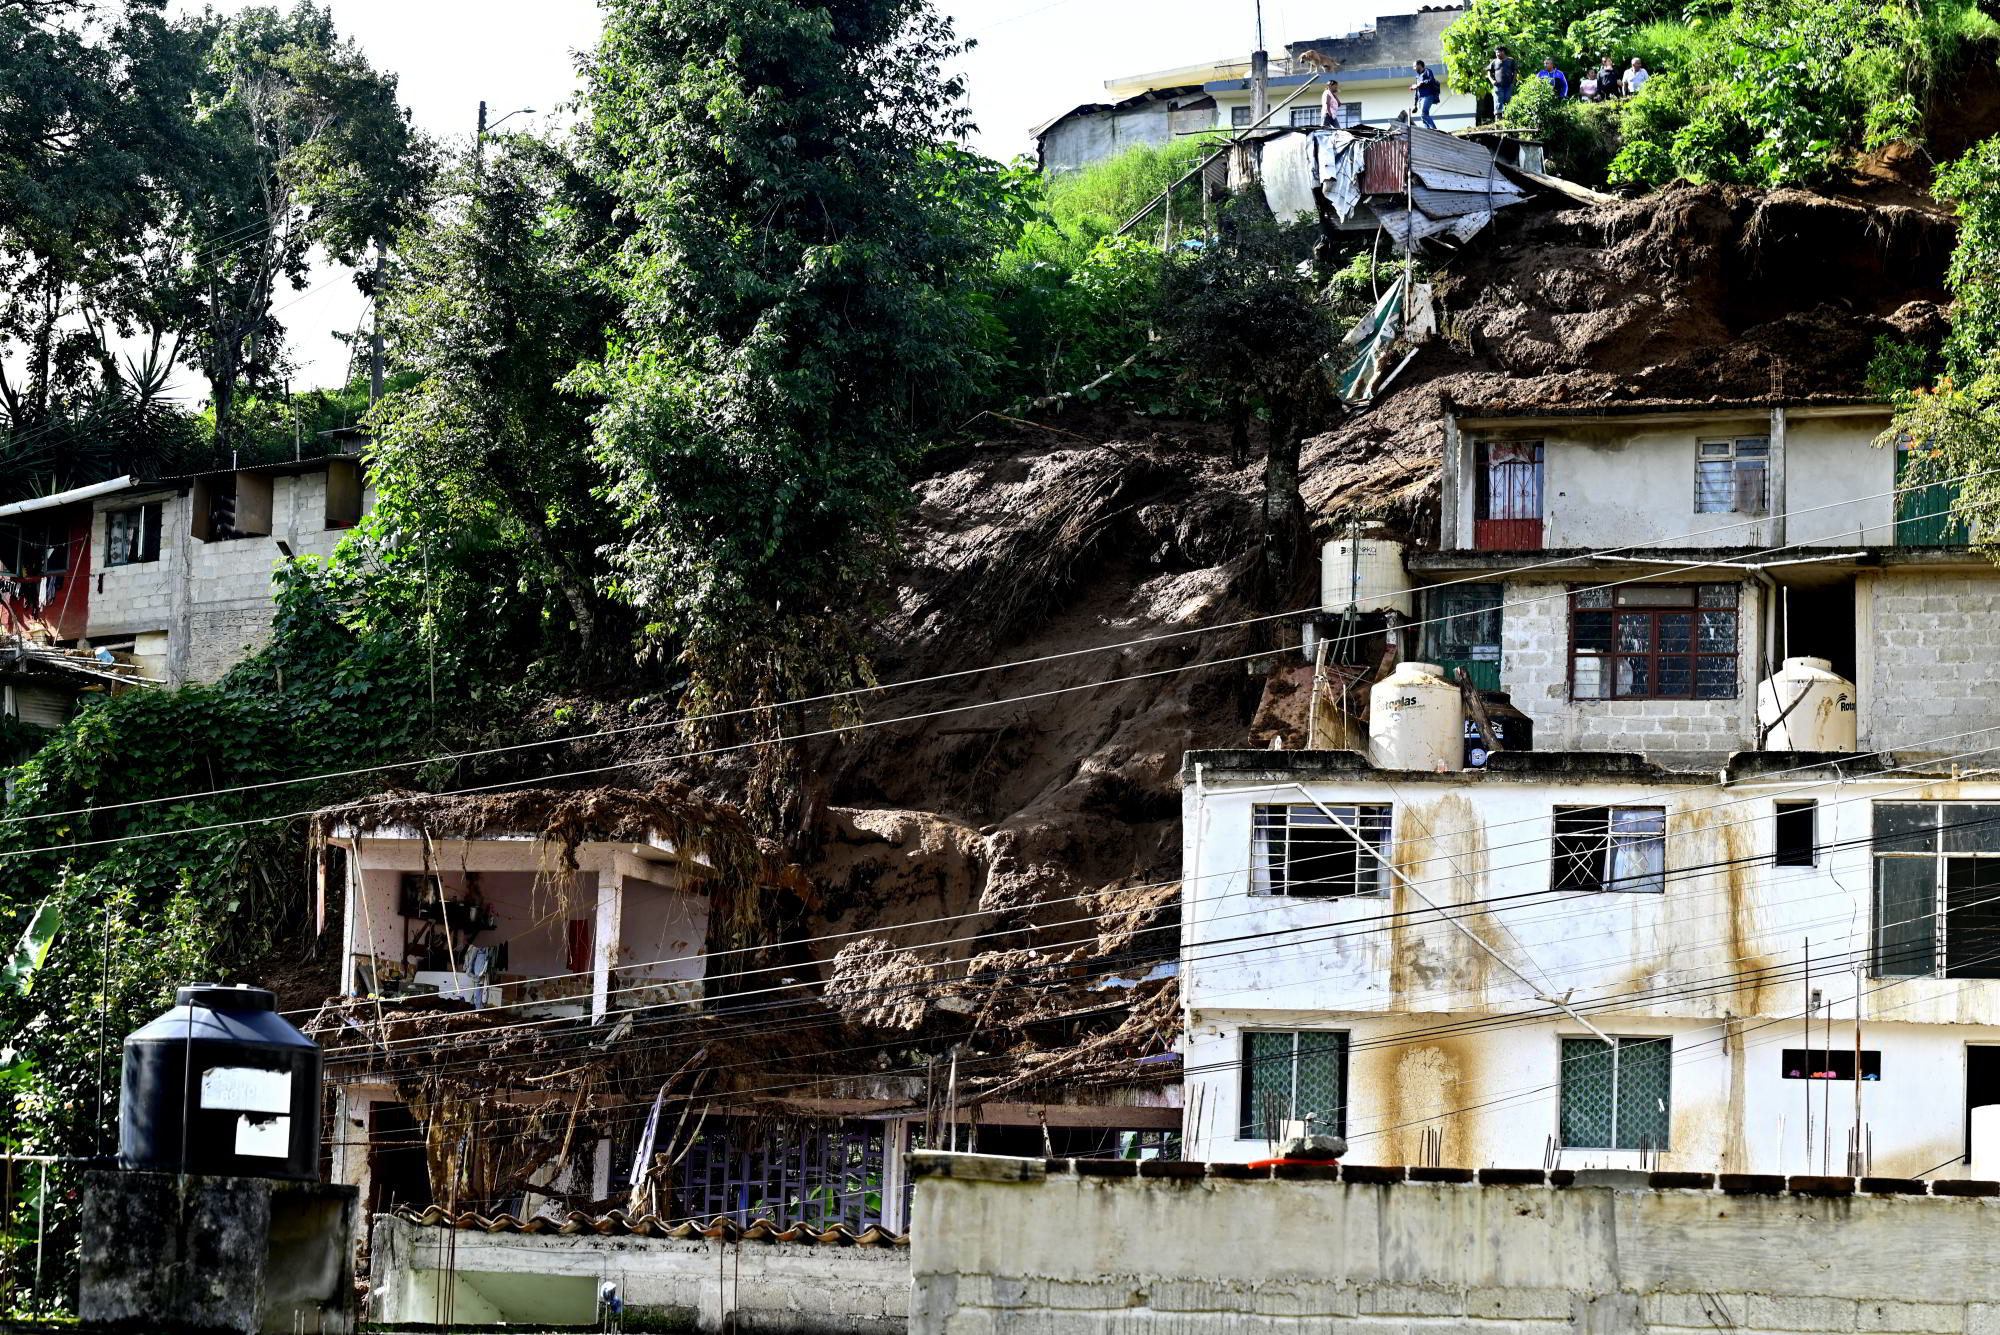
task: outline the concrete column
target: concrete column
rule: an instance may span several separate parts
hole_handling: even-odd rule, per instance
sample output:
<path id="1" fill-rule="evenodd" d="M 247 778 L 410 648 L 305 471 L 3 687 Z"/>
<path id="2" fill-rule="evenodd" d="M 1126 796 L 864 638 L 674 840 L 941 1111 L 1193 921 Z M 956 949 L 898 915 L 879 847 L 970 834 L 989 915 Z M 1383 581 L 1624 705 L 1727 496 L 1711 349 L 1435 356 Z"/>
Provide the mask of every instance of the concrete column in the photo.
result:
<path id="1" fill-rule="evenodd" d="M 614 1002 L 611 995 L 612 977 L 620 947 L 622 896 L 620 879 L 613 867 L 599 870 L 593 946 L 592 1023 L 602 1022 Z"/>
<path id="2" fill-rule="evenodd" d="M 1768 471 L 1767 479 L 1769 494 L 1767 512 L 1770 516 L 1767 546 L 1783 546 L 1787 543 L 1786 458 L 1786 409 L 1778 405 L 1770 411 Z"/>

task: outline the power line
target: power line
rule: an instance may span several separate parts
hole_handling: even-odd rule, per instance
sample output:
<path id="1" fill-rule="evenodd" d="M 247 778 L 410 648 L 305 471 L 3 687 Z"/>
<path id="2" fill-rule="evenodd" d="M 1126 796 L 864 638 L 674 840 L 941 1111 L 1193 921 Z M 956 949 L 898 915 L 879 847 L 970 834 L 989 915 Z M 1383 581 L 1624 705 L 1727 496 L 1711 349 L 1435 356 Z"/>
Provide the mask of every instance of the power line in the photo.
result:
<path id="1" fill-rule="evenodd" d="M 169 803 L 176 803 L 442 763 L 452 763 L 527 750 L 573 744 L 809 706 L 1053 662 L 1086 655 L 1121 650 L 1307 615 L 1321 610 L 1314 606 L 1059 652 L 787 700 L 541 740 L 451 752 L 305 776 L 49 812 L 0 816 L 0 825 L 66 818 Z M 1428 590 L 1469 582 L 1487 583 L 1554 566 L 1573 566 L 1582 560 L 1640 549 L 1641 543 L 1540 561 L 1423 586 Z M 1887 491 L 1781 512 L 1774 517 L 1794 517 L 1939 485 L 1949 485 L 2000 471 L 1995 469 L 1970 472 L 1935 483 L 1900 485 Z M 1637 576 L 1499 604 L 1499 611 L 1567 598 L 1573 592 L 1615 588 L 1646 582 L 1659 576 Z M 1741 522 L 1653 540 L 1648 546 L 1681 541 L 1743 527 Z M 1713 563 L 1698 561 L 1679 565 L 1663 560 L 1665 576 L 1713 568 Z M 1414 630 L 1458 619 L 1454 614 L 1403 623 L 1402 630 Z M 704 756 L 713 753 L 700 752 L 629 762 L 633 765 Z M 1788 543 L 1749 550 L 1746 555 L 1760 555 L 1795 549 Z M 1873 525 L 1866 524 L 1827 537 L 1831 539 L 1863 534 Z M 1949 508 L 1926 515 L 1912 516 L 1913 521 L 1952 513 Z M 771 744 L 777 738 L 741 744 L 745 747 Z M 859 729 L 896 719 L 851 725 Z"/>
<path id="2" fill-rule="evenodd" d="M 1051 930 L 1063 926 L 1096 921 L 1126 910 L 1111 909 L 1070 919 L 1021 927 L 995 929 L 966 936 L 891 948 L 885 953 L 900 954 L 950 945 Z M 1552 895 L 1579 897 L 1596 891 L 1568 892 L 1552 887 L 1467 901 L 1456 901 L 1433 908 L 1402 910 L 1363 921 L 1435 916 L 1442 921 L 1450 921 L 1449 909 L 1473 908 Z M 778 944 L 790 948 L 854 936 L 873 935 L 906 927 L 928 925 L 964 917 L 981 916 L 984 910 L 917 923 L 880 925 L 876 927 L 791 940 Z M 1117 888 L 1113 893 L 1128 895 L 1151 889 L 1161 889 L 1200 881 L 1248 874 L 1253 868 L 1245 867 L 1210 873 L 1201 872 L 1172 879 Z M 1554 854 L 1546 857 L 1486 868 L 1478 872 L 1458 872 L 1442 878 L 1426 878 L 1427 885 L 1447 884 L 1476 877 L 1553 864 Z M 623 966 L 626 971 L 664 964 L 691 964 L 768 948 L 751 946 L 688 956 L 672 956 Z M 1752 865 L 1763 861 L 1769 855 L 1758 854 L 1712 863 L 1666 869 L 1665 873 L 1678 877 L 1704 874 L 1721 866 Z M 1925 788 L 1930 781 L 1926 780 L 1898 789 L 1862 794 L 1826 803 L 1829 807 L 1882 800 L 1886 796 Z M 1683 819 L 1727 807 L 1770 800 L 1766 795 L 1759 794 L 1706 805 L 1679 814 Z M 734 972 L 729 976 L 739 979 L 762 973 L 782 972 L 800 967 L 792 964 L 779 964 Z M 1430 833 L 1419 837 L 1431 841 L 1463 835 L 1479 835 L 1496 826 Z M 1386 866 L 1393 861 L 1393 850 L 1412 840 L 1393 841 L 1381 848 L 1372 850 L 1375 857 Z M 1485 845 L 1481 851 L 1488 853 L 1508 848 L 1538 846 L 1545 842 L 1540 838 L 1499 845 Z M 1870 843 L 1870 838 L 1818 844 L 1814 848 L 1828 851 Z M 613 994 L 651 990 L 661 985 L 657 979 L 611 990 Z M 1243 910 L 1237 913 L 1202 919 L 1206 923 L 1267 912 L 1268 906 Z M 595 976 L 595 970 L 545 976 L 537 980 L 543 982 Z M 547 1004 L 537 1000 L 480 1009 L 484 1013 Z M 1754 815 L 1716 824 L 1709 829 L 1723 829 L 1760 820 L 1761 816 Z M 1454 855 L 1441 855 L 1408 864 L 1405 869 L 1426 866 L 1435 861 L 1457 861 Z M 1047 902 L 1061 903 L 1079 899 L 1101 891 L 1088 891 Z M 1728 787 L 1726 781 L 1698 786 L 1691 792 Z M 1787 791 L 1802 791 L 1826 786 L 1824 781 L 1817 781 Z M 1961 753 L 1946 760 L 1984 753 L 1994 748 L 1987 747 Z M 529 1025 L 559 1023 L 571 1017 L 561 1017 L 556 1020 L 527 1021 Z M 1877 778 L 1911 767 L 1906 765 L 1878 772 Z M 1054 945 L 1080 944 L 1093 938 L 1083 937 Z M 693 1007 L 700 1002 L 673 1003 Z M 1961 825 L 1976 825 L 1984 822 L 1959 822 Z M 1528 818 L 1518 821 L 1501 824 L 1523 824 Z M 787 986 L 812 986 L 816 984 L 802 983 Z M 736 997 L 761 993 L 735 993 Z M 779 987 L 763 991 L 781 991 L 787 988 Z M 1989 728 L 1977 731 L 1992 732 L 2000 729 Z M 1662 840 L 1673 838 L 1669 833 Z"/>

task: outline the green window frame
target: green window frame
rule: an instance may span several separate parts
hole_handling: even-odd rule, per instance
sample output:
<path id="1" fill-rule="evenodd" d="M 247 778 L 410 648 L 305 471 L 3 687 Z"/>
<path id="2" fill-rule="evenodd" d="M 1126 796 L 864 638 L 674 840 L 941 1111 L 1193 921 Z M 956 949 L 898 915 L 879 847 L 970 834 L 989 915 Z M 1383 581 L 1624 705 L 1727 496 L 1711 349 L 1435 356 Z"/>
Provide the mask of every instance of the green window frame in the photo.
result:
<path id="1" fill-rule="evenodd" d="M 1345 1093 L 1349 1036 L 1344 1030 L 1243 1030 L 1242 1034 L 1239 1139 L 1275 1141 L 1283 1136 L 1283 1123 L 1308 1120 L 1312 1134 L 1345 1135 Z"/>
<path id="2" fill-rule="evenodd" d="M 1670 1037 L 1616 1037 L 1609 1046 L 1601 1038 L 1563 1038 L 1560 1043 L 1560 1136 L 1562 1148 L 1665 1151 L 1670 1144 L 1672 1046 Z"/>

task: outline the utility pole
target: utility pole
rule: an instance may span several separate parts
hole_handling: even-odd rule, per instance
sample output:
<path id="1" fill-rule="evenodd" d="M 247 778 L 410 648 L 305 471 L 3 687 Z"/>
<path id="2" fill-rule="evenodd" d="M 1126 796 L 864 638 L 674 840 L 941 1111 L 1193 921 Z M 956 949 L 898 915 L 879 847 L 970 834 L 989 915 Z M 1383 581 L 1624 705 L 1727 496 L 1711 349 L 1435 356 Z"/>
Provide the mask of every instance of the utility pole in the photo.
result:
<path id="1" fill-rule="evenodd" d="M 370 406 L 382 398 L 384 390 L 384 345 L 381 320 L 382 303 L 386 269 L 386 244 L 378 239 L 376 248 L 373 282 L 371 286 L 372 321 L 370 352 Z"/>
<path id="2" fill-rule="evenodd" d="M 1251 71 L 1253 100 L 1252 107 L 1252 125 L 1261 126 L 1269 112 L 1269 57 L 1265 45 L 1262 0 L 1256 0 L 1256 47 L 1252 54 Z"/>
<path id="3" fill-rule="evenodd" d="M 482 99 L 478 105 L 477 127 L 475 143 L 475 161 L 483 161 L 483 143 L 487 128 L 488 106 L 487 102 Z"/>

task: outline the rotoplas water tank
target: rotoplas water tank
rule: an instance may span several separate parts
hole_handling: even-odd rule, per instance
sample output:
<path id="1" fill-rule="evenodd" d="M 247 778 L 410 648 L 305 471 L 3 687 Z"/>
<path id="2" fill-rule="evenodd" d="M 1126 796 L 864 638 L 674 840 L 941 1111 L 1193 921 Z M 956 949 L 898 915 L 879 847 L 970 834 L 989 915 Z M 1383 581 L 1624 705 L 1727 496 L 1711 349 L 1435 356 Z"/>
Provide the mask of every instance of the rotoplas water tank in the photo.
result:
<path id="1" fill-rule="evenodd" d="M 1809 657 L 1785 658 L 1778 672 L 1758 686 L 1758 718 L 1760 730 L 1770 729 L 1762 744 L 1767 751 L 1854 752 L 1858 745 L 1858 714 L 1855 684 L 1834 673 L 1828 660 Z"/>
<path id="2" fill-rule="evenodd" d="M 1322 549 L 1322 611 L 1327 614 L 1342 614 L 1352 609 L 1358 613 L 1394 612 L 1406 617 L 1413 616 L 1413 586 L 1405 566 L 1403 545 L 1388 539 L 1348 537 L 1327 542 Z"/>
<path id="3" fill-rule="evenodd" d="M 1444 680 L 1437 665 L 1406 661 L 1371 688 L 1369 710 L 1369 759 L 1378 768 L 1428 771 L 1459 770 L 1464 762 L 1464 711 L 1459 687 Z"/>
<path id="4" fill-rule="evenodd" d="M 274 993 L 261 988 L 202 984 L 178 989 L 175 1006 L 124 1040 L 120 1109 L 120 1166 L 126 1169 L 318 1181 L 322 1061 L 319 1047 L 276 1012 Z"/>

